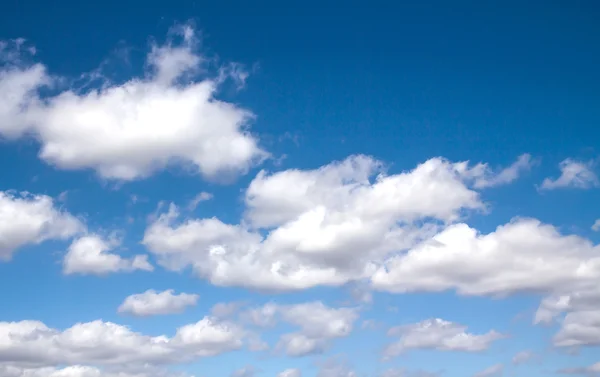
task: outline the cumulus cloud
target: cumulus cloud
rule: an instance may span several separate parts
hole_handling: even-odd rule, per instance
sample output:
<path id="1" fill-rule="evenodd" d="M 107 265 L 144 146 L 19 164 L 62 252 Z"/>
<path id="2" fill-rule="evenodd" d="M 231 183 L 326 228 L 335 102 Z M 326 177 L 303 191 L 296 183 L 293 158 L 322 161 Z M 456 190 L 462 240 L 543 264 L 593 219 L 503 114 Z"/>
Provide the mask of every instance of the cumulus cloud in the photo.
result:
<path id="1" fill-rule="evenodd" d="M 489 367 L 481 371 L 474 374 L 473 377 L 498 377 L 502 376 L 504 369 L 503 365 L 501 364 L 496 364 L 494 365 Z"/>
<path id="2" fill-rule="evenodd" d="M 397 356 L 404 352 L 414 349 L 433 349 L 443 351 L 478 352 L 488 349 L 493 342 L 505 337 L 493 330 L 487 333 L 478 335 L 466 332 L 468 327 L 440 319 L 430 319 L 418 323 L 390 328 L 388 332 L 388 336 L 399 336 L 399 340 L 387 346 L 384 351 L 384 356 L 388 358 Z"/>
<path id="3" fill-rule="evenodd" d="M 199 295 L 186 293 L 174 294 L 174 290 L 171 289 L 160 292 L 151 289 L 139 294 L 135 294 L 128 296 L 118 308 L 118 312 L 140 317 L 181 313 L 188 307 L 196 305 Z"/>
<path id="4" fill-rule="evenodd" d="M 392 257 L 371 277 L 374 288 L 398 293 L 420 291 L 437 292 L 447 290 L 454 290 L 463 295 L 493 295 L 502 296 L 519 292 L 529 292 L 550 293 L 562 290 L 568 291 L 597 282 L 600 277 L 600 247 L 583 238 L 573 235 L 562 235 L 554 226 L 543 224 L 539 220 L 520 218 L 501 226 L 489 234 L 482 234 L 465 224 L 455 224 L 443 230 L 431 240 L 411 250 L 405 254 Z"/>
<path id="5" fill-rule="evenodd" d="M 298 331 L 282 335 L 277 345 L 277 349 L 284 351 L 288 356 L 300 357 L 312 354 L 321 353 L 327 349 L 333 339 L 349 336 L 358 317 L 358 308 L 331 308 L 318 301 L 305 303 L 290 305 L 280 305 L 273 303 L 269 303 L 257 308 L 251 308 L 242 314 L 242 318 L 259 327 L 273 326 L 280 320 L 300 328 Z"/>
<path id="6" fill-rule="evenodd" d="M 240 348 L 244 334 L 244 330 L 230 323 L 219 322 L 212 318 L 206 317 L 198 322 L 180 327 L 173 337 L 144 335 L 133 331 L 124 326 L 99 320 L 85 323 L 78 323 L 63 331 L 47 327 L 44 323 L 38 321 L 0 322 L 0 359 L 3 363 L 22 368 L 31 368 L 54 367 L 61 365 L 128 366 L 162 365 L 193 360 L 198 358 L 212 356 Z"/>
<path id="7" fill-rule="evenodd" d="M 594 223 L 591 228 L 592 230 L 598 232 L 596 231 L 600 231 L 600 219 L 597 219 Z"/>
<path id="8" fill-rule="evenodd" d="M 97 235 L 90 234 L 81 237 L 73 241 L 68 250 L 63 261 L 63 272 L 68 275 L 73 274 L 82 274 L 105 275 L 110 273 L 125 272 L 131 272 L 136 270 L 153 271 L 154 267 L 149 263 L 147 255 L 136 255 L 131 258 L 124 258 L 119 255 L 109 252 L 119 245 L 120 241 L 114 238 L 105 239 Z"/>
<path id="9" fill-rule="evenodd" d="M 40 100 L 39 89 L 55 81 L 42 64 L 27 65 L 12 55 L 11 59 L 0 71 L 0 135 L 14 140 L 29 135 L 35 137 L 40 145 L 39 158 L 60 169 L 92 169 L 103 178 L 127 181 L 146 177 L 173 164 L 182 165 L 206 177 L 213 178 L 221 174 L 243 173 L 268 155 L 259 147 L 257 138 L 248 132 L 248 123 L 253 117 L 252 113 L 233 104 L 218 100 L 215 95 L 223 79 L 223 69 L 217 78 L 195 79 L 202 70 L 205 59 L 196 52 L 197 41 L 193 30 L 188 27 L 178 27 L 173 30 L 166 44 L 152 46 L 146 60 L 148 71 L 146 76 L 132 79 L 120 85 L 109 83 L 101 88 L 86 92 L 66 90 Z M 175 37 L 181 38 L 181 43 L 175 43 Z"/>
<path id="10" fill-rule="evenodd" d="M 594 161 L 585 162 L 573 160 L 569 158 L 562 161 L 559 165 L 562 174 L 556 179 L 548 178 L 544 179 L 540 187 L 541 189 L 550 190 L 560 188 L 566 188 L 587 189 L 600 186 L 600 182 L 595 172 L 592 170 L 594 166 Z"/>
<path id="11" fill-rule="evenodd" d="M 534 323 L 550 323 L 556 319 L 559 323 L 559 330 L 553 338 L 553 344 L 558 347 L 569 347 L 596 346 L 600 345 L 600 301 L 600 288 L 596 281 L 595 285 L 559 295 L 552 295 L 543 299 L 535 315 Z"/>
<path id="12" fill-rule="evenodd" d="M 434 235 L 441 225 L 459 219 L 465 210 L 483 210 L 485 206 L 477 192 L 467 186 L 473 175 L 467 163 L 452 163 L 440 158 L 431 159 L 412 170 L 389 176 L 382 171 L 382 163 L 369 157 L 359 155 L 312 170 L 288 170 L 272 174 L 260 172 L 250 184 L 245 196 L 246 208 L 245 220 L 239 224 L 227 224 L 216 218 L 188 219 L 182 222 L 178 208 L 173 205 L 146 229 L 143 242 L 163 266 L 173 270 L 179 270 L 191 265 L 199 276 L 219 286 L 241 286 L 269 290 L 287 290 L 302 289 L 320 285 L 336 286 L 370 276 L 375 268 L 388 254 L 405 250 Z"/>
<path id="13" fill-rule="evenodd" d="M 85 225 L 78 219 L 69 213 L 58 208 L 51 197 L 44 195 L 35 195 L 28 193 L 17 193 L 9 191 L 0 191 L 0 261 L 10 260 L 15 251 L 24 246 L 38 244 L 48 240 L 63 240 L 68 239 L 85 230 Z"/>

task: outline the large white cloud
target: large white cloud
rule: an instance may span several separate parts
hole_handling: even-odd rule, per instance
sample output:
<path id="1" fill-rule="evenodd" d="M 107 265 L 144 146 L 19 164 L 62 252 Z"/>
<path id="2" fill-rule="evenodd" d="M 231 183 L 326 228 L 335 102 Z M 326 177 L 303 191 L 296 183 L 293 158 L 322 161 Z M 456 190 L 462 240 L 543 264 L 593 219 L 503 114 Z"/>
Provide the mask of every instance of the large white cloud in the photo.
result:
<path id="1" fill-rule="evenodd" d="M 435 158 L 418 165 L 415 169 L 392 175 L 385 174 L 382 163 L 367 156 L 358 155 L 312 170 L 288 170 L 272 174 L 260 172 L 250 185 L 246 193 L 246 219 L 240 224 L 226 224 L 216 218 L 192 219 L 180 222 L 178 208 L 173 206 L 147 228 L 143 242 L 158 258 L 162 265 L 175 270 L 191 265 L 199 275 L 214 284 L 228 286 L 236 285 L 264 289 L 286 290 L 307 288 L 318 285 L 339 285 L 369 276 L 388 254 L 405 250 L 434 235 L 443 223 L 455 222 L 468 210 L 484 210 L 486 206 L 480 199 L 479 194 L 470 187 L 478 178 L 492 179 L 487 168 L 477 165 L 472 169 L 467 162 L 452 163 L 440 158 Z"/>
<path id="2" fill-rule="evenodd" d="M 483 334 L 473 334 L 467 332 L 467 326 L 462 325 L 439 319 L 430 319 L 418 323 L 394 327 L 388 331 L 388 335 L 393 336 L 399 336 L 399 340 L 387 346 L 384 351 L 384 356 L 388 358 L 397 356 L 406 351 L 414 349 L 431 349 L 444 351 L 478 352 L 488 349 L 493 342 L 504 337 L 503 335 L 493 330 Z"/>
<path id="3" fill-rule="evenodd" d="M 124 258 L 117 254 L 109 252 L 120 244 L 120 240 L 113 238 L 105 239 L 97 235 L 90 234 L 81 237 L 73 241 L 64 257 L 63 264 L 63 272 L 68 275 L 73 274 L 84 274 L 105 275 L 110 273 L 125 272 L 131 272 L 136 270 L 153 271 L 154 267 L 149 263 L 147 255 L 136 255 L 131 258 Z"/>
<path id="4" fill-rule="evenodd" d="M 501 296 L 519 292 L 552 293 L 562 291 L 567 292 L 596 283 L 600 277 L 600 247 L 583 238 L 573 235 L 563 235 L 553 226 L 544 224 L 537 220 L 522 218 L 498 227 L 494 232 L 483 234 L 465 224 L 456 224 L 447 228 L 430 240 L 404 254 L 393 257 L 372 276 L 372 283 L 375 288 L 392 292 L 436 291 L 453 290 L 466 295 L 494 295 Z"/>
<path id="5" fill-rule="evenodd" d="M 156 315 L 174 314 L 183 312 L 188 307 L 196 304 L 200 295 L 184 293 L 175 294 L 172 289 L 159 292 L 150 289 L 140 294 L 135 294 L 127 297 L 119 307 L 117 312 L 129 314 L 140 317 Z"/>
<path id="6" fill-rule="evenodd" d="M 17 249 L 26 245 L 38 244 L 47 240 L 58 239 L 64 240 L 70 238 L 85 229 L 85 225 L 78 219 L 69 213 L 58 208 L 51 197 L 44 195 L 33 195 L 28 193 L 0 192 L 0 261 L 9 260 Z"/>
<path id="7" fill-rule="evenodd" d="M 248 122 L 254 114 L 233 104 L 216 99 L 215 94 L 224 75 L 198 81 L 193 78 L 202 70 L 205 58 L 195 53 L 196 40 L 190 27 L 181 27 L 176 30 L 184 42 L 178 45 L 171 41 L 162 46 L 153 46 L 147 58 L 148 73 L 146 77 L 132 79 L 120 85 L 109 84 L 85 93 L 69 90 L 40 100 L 38 93 L 39 88 L 53 81 L 42 64 L 28 65 L 20 61 L 9 62 L 0 72 L 0 135 L 15 139 L 29 134 L 40 142 L 39 158 L 61 169 L 92 169 L 106 179 L 131 180 L 145 177 L 172 164 L 182 164 L 207 177 L 243 172 L 268 155 L 258 145 L 257 139 L 248 132 Z"/>
<path id="8" fill-rule="evenodd" d="M 135 332 L 124 326 L 109 322 L 97 321 L 77 324 L 62 331 L 48 327 L 43 323 L 38 321 L 0 322 L 0 361 L 15 367 L 26 368 L 52 367 L 63 365 L 118 366 L 128 366 L 161 365 L 193 360 L 197 358 L 211 356 L 240 348 L 245 334 L 242 328 L 230 323 L 220 322 L 208 316 L 197 322 L 178 328 L 173 337 L 161 336 L 150 336 Z"/>

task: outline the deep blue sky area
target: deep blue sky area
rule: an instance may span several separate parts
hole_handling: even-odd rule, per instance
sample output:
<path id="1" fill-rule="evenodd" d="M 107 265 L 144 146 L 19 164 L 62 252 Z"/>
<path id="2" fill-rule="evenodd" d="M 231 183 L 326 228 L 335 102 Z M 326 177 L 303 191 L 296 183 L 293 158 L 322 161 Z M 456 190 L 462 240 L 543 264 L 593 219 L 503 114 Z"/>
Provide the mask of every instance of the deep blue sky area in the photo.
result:
<path id="1" fill-rule="evenodd" d="M 58 1 L 4 0 L 0 5 L 0 185 L 0 377 L 171 377 L 175 376 L 290 377 L 453 377 L 545 376 L 564 371 L 577 375 L 600 376 L 599 292 L 592 282 L 600 280 L 600 184 L 600 1 Z M 209 108 L 214 98 L 226 103 L 229 110 L 184 122 L 182 114 L 172 113 L 172 121 L 152 125 L 139 122 L 94 125 L 98 118 L 120 108 L 138 112 L 138 120 L 154 108 L 167 109 L 160 92 L 146 108 L 143 96 L 154 86 L 179 94 L 233 62 L 249 74 L 243 86 L 226 80 L 202 106 Z M 194 174 L 201 166 L 187 143 L 161 145 L 170 130 L 189 125 L 190 138 L 211 147 L 241 134 L 237 128 L 222 137 L 220 128 L 196 137 L 192 132 L 240 110 L 246 109 L 254 115 L 244 126 L 269 159 L 238 162 L 234 174 Z M 149 53 L 153 46 L 167 46 L 175 25 L 190 25 L 199 37 L 197 46 L 180 48 L 212 63 L 192 81 L 162 86 L 152 74 Z M 364 154 L 386 166 L 360 184 L 366 192 L 377 186 L 375 174 L 385 169 L 384 181 L 405 172 L 405 186 L 385 186 L 374 201 L 347 187 L 360 181 L 360 166 L 326 165 Z M 238 345 L 200 344 L 206 332 L 182 341 L 176 330 L 212 314 L 212 321 L 245 329 L 234 336 L 244 340 Z M 179 295 L 148 314 L 118 309 L 127 297 L 150 289 L 200 295 L 182 309 L 175 308 Z M 110 103 L 100 94 L 93 114 L 81 99 L 101 87 L 89 75 L 100 72 L 114 88 L 148 84 L 138 97 Z M 37 63 L 43 64 L 53 85 L 35 88 L 13 110 L 11 101 L 19 86 L 2 86 Z M 264 283 L 279 263 L 325 267 L 336 277 L 318 282 L 311 269 L 299 280 Z M 89 330 L 78 344 L 66 329 L 96 320 L 127 326 L 134 334 L 127 340 Z M 81 226 L 63 237 L 46 235 L 62 215 L 71 213 Z M 147 336 L 163 335 L 185 343 L 151 355 Z M 534 324 L 534 316 L 559 295 L 564 299 L 547 324 Z M 484 173 L 443 170 L 459 161 L 488 164 Z M 135 167 L 138 174 L 149 160 L 158 167 L 129 178 L 102 168 Z M 82 241 L 100 241 L 78 255 L 79 264 L 70 271 L 66 261 Z M 411 171 L 424 162 L 447 164 L 430 177 Z M 36 320 L 55 330 L 27 330 L 16 344 L 23 320 Z M 36 54 L 9 55 L 16 39 L 23 37 Z M 209 160 L 225 161 L 240 144 L 230 144 L 227 149 L 211 153 Z M 34 207 L 37 198 L 19 196 L 22 190 L 52 200 L 49 208 Z M 416 231 L 425 243 L 397 239 L 399 232 Z M 262 224 L 255 213 L 285 216 L 278 222 Z M 135 254 L 148 258 L 145 267 L 109 263 L 130 263 Z M 215 305 L 229 303 L 232 315 L 218 315 Z M 69 108 L 57 99 L 71 89 L 73 102 Z M 177 220 L 165 220 L 171 203 L 179 209 Z M 35 218 L 33 211 L 55 210 L 50 218 Z M 160 136 L 148 141 L 140 131 L 144 127 Z M 14 125 L 28 128 L 16 137 L 9 132 Z M 35 358 L 58 343 L 57 353 Z M 86 354 L 85 343 L 104 356 Z M 477 199 L 466 199 L 455 192 L 478 194 Z M 364 270 L 343 270 L 356 261 Z M 42 150 L 59 145 L 52 158 Z M 41 333 L 38 343 L 28 343 L 33 333 Z M 474 230 L 460 234 L 460 222 Z M 510 165 L 525 155 L 524 165 Z M 399 260 L 395 276 L 388 269 Z M 298 169 L 307 173 L 292 181 Z M 381 225 L 381 235 L 368 237 Z M 258 265 L 244 265 L 256 256 Z M 250 191 L 260 199 L 251 204 Z M 190 205 L 200 192 L 204 199 Z"/>

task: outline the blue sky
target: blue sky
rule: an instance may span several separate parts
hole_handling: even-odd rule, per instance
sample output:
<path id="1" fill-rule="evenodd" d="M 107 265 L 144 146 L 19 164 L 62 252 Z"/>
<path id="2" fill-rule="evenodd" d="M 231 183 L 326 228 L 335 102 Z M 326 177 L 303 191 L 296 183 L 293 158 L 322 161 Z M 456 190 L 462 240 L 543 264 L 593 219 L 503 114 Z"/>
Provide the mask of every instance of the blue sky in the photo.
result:
<path id="1" fill-rule="evenodd" d="M 600 8 L 592 1 L 512 2 L 340 2 L 108 2 L 101 3 L 21 1 L 3 5 L 0 14 L 0 160 L 0 336 L 0 377 L 268 377 L 367 377 L 600 375 L 600 245 L 599 119 Z"/>

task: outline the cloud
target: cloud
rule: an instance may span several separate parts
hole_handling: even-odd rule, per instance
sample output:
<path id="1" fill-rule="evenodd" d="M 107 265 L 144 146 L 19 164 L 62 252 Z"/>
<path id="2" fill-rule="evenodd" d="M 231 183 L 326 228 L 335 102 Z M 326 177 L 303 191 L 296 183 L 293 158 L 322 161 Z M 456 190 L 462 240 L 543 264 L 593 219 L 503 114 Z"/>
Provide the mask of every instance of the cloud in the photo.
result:
<path id="1" fill-rule="evenodd" d="M 193 360 L 198 358 L 212 356 L 240 348 L 244 334 L 243 330 L 237 326 L 229 323 L 219 322 L 209 317 L 205 317 L 199 322 L 179 327 L 173 337 L 161 336 L 150 336 L 135 332 L 124 326 L 99 320 L 85 323 L 78 323 L 63 331 L 47 327 L 44 323 L 38 321 L 0 322 L 0 338 L 4 340 L 0 345 L 0 360 L 15 367 L 28 368 L 54 367 L 61 365 L 129 366 L 163 365 Z"/>
<path id="2" fill-rule="evenodd" d="M 257 369 L 252 366 L 245 366 L 231 373 L 231 377 L 253 377 L 256 375 Z"/>
<path id="3" fill-rule="evenodd" d="M 474 173 L 474 187 L 480 189 L 498 186 L 508 184 L 516 180 L 522 172 L 529 171 L 535 163 L 530 154 L 522 154 L 514 163 L 507 167 L 496 173 L 491 170 L 487 164 L 483 164 L 481 163 L 477 165 L 472 169 Z"/>
<path id="4" fill-rule="evenodd" d="M 288 368 L 290 369 L 286 369 L 281 372 L 277 374 L 277 377 L 301 377 L 302 374 L 301 373 L 300 369 L 292 368 Z"/>
<path id="5" fill-rule="evenodd" d="M 206 192 L 201 192 L 195 196 L 189 203 L 188 206 L 188 210 L 193 210 L 197 207 L 199 203 L 210 200 L 213 198 L 213 194 Z"/>
<path id="6" fill-rule="evenodd" d="M 28 135 L 36 138 L 40 145 L 39 158 L 58 168 L 70 170 L 92 169 L 103 178 L 126 181 L 144 178 L 171 165 L 180 165 L 209 178 L 215 178 L 219 175 L 244 173 L 252 166 L 268 156 L 259 146 L 257 138 L 248 132 L 249 121 L 254 117 L 252 113 L 233 104 L 218 100 L 215 95 L 223 79 L 223 69 L 219 77 L 196 80 L 206 59 L 196 53 L 197 42 L 192 29 L 188 27 L 173 28 L 166 45 L 153 45 L 146 59 L 148 71 L 144 77 L 134 78 L 120 85 L 108 83 L 101 88 L 82 93 L 74 90 L 66 90 L 42 100 L 39 95 L 39 89 L 56 81 L 42 64 L 27 65 L 19 61 L 12 61 L 0 71 L 0 125 L 0 135 L 12 139 L 17 139 Z M 176 36 L 183 40 L 180 44 L 174 42 Z"/>
<path id="7" fill-rule="evenodd" d="M 540 188 L 544 190 L 550 190 L 560 188 L 566 188 L 587 189 L 600 186 L 600 182 L 596 174 L 592 169 L 594 166 L 594 161 L 584 162 L 574 160 L 569 158 L 562 161 L 559 165 L 561 172 L 560 177 L 556 179 L 546 178 L 542 183 Z"/>
<path id="8" fill-rule="evenodd" d="M 598 232 L 596 231 L 600 231 L 600 219 L 597 219 L 594 223 L 591 228 L 592 230 Z"/>
<path id="9" fill-rule="evenodd" d="M 153 271 L 154 267 L 149 263 L 147 255 L 136 255 L 132 258 L 128 259 L 109 252 L 119 245 L 120 241 L 114 238 L 104 239 L 97 235 L 90 234 L 81 237 L 73 241 L 68 250 L 63 261 L 63 272 L 68 275 L 75 274 L 82 274 L 105 275 L 110 273 L 125 272 L 131 272 L 136 270 L 149 271 Z"/>
<path id="10" fill-rule="evenodd" d="M 197 294 L 190 294 L 186 293 L 174 294 L 174 290 L 171 289 L 160 292 L 150 289 L 140 294 L 135 294 L 128 296 L 118 308 L 118 312 L 140 317 L 181 313 L 188 307 L 196 305 L 199 297 Z"/>
<path id="11" fill-rule="evenodd" d="M 329 347 L 331 340 L 349 336 L 358 317 L 358 308 L 331 308 L 318 301 L 305 303 L 290 305 L 279 305 L 271 302 L 257 308 L 252 308 L 242 313 L 242 318 L 256 326 L 262 327 L 273 326 L 280 320 L 300 328 L 298 331 L 282 335 L 277 345 L 277 349 L 282 350 L 289 356 L 297 357 L 324 352 Z"/>
<path id="12" fill-rule="evenodd" d="M 536 313 L 534 323 L 549 323 L 558 318 L 560 326 L 558 331 L 552 339 L 554 345 L 558 347 L 571 347 L 594 346 L 600 345 L 600 303 L 600 287 L 596 284 L 584 289 L 575 290 L 565 294 L 547 296 L 541 303 Z M 563 313 L 566 313 L 563 318 L 558 316 Z"/>
<path id="13" fill-rule="evenodd" d="M 449 226 L 431 240 L 416 247 L 404 254 L 392 257 L 372 277 L 373 286 L 377 289 L 397 293 L 423 291 L 438 292 L 448 290 L 455 290 L 462 295 L 488 295 L 503 296 L 520 292 L 550 293 L 560 291 L 571 291 L 576 288 L 593 284 L 600 278 L 600 247 L 583 238 L 573 235 L 562 235 L 554 226 L 543 224 L 539 220 L 520 218 L 501 226 L 489 234 L 481 234 L 464 223 Z"/>
<path id="14" fill-rule="evenodd" d="M 473 377 L 498 377 L 502 376 L 504 368 L 502 364 L 497 364 L 483 370 L 479 372 L 474 374 Z"/>
<path id="15" fill-rule="evenodd" d="M 316 377 L 356 377 L 357 375 L 355 371 L 348 365 L 347 361 L 338 355 L 331 357 L 320 363 L 318 371 Z"/>
<path id="16" fill-rule="evenodd" d="M 532 351 L 526 350 L 527 351 L 522 351 L 516 354 L 512 359 L 512 364 L 515 365 L 519 365 L 524 364 L 530 361 L 535 355 Z"/>
<path id="17" fill-rule="evenodd" d="M 128 368 L 106 368 L 102 369 L 91 366 L 75 365 L 62 368 L 51 367 L 33 368 L 25 368 L 6 365 L 0 365 L 0 375 L 4 377 L 188 377 L 183 373 L 170 372 L 156 367 Z"/>
<path id="18" fill-rule="evenodd" d="M 392 368 L 386 370 L 379 375 L 379 377 L 439 377 L 441 374 L 441 372 L 431 372 L 419 370 L 415 371 L 409 371 L 405 369 L 401 368 Z"/>
<path id="19" fill-rule="evenodd" d="M 467 327 L 462 325 L 450 322 L 440 319 L 430 319 L 418 323 L 390 328 L 388 332 L 388 336 L 400 336 L 399 340 L 387 346 L 384 351 L 384 356 L 388 358 L 397 356 L 409 350 L 418 349 L 431 349 L 443 351 L 479 352 L 488 349 L 491 344 L 495 341 L 503 338 L 504 336 L 492 330 L 487 333 L 478 335 L 466 332 Z"/>
<path id="20" fill-rule="evenodd" d="M 452 163 L 440 158 L 431 159 L 412 170 L 389 176 L 382 172 L 382 163 L 366 156 L 357 155 L 340 162 L 334 162 L 315 170 L 288 170 L 272 174 L 260 172 L 246 190 L 246 218 L 239 224 L 227 224 L 216 218 L 189 218 L 181 221 L 179 209 L 173 205 L 146 228 L 143 243 L 163 267 L 178 271 L 190 265 L 199 276 L 218 286 L 240 286 L 266 290 L 297 290 L 322 285 L 336 286 L 368 277 L 387 255 L 405 250 L 434 235 L 441 225 L 459 219 L 466 210 L 485 210 L 478 193 L 466 185 L 473 175 L 467 163 Z"/>
<path id="21" fill-rule="evenodd" d="M 600 375 L 600 362 L 599 362 L 587 367 L 570 368 L 559 370 L 558 373 L 564 374 L 581 375 L 592 376 L 596 376 Z"/>
<path id="22" fill-rule="evenodd" d="M 11 259 L 15 251 L 24 246 L 39 244 L 48 240 L 66 240 L 85 230 L 85 225 L 78 219 L 69 213 L 58 209 L 51 197 L 44 195 L 34 195 L 26 192 L 20 193 L 9 191 L 0 191 L 0 261 L 6 261 Z"/>

